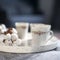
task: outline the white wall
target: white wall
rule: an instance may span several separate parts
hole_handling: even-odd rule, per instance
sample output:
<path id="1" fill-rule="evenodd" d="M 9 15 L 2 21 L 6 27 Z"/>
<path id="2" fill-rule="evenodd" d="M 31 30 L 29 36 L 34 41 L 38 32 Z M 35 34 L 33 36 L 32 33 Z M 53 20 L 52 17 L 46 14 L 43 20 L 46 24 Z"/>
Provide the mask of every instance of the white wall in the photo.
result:
<path id="1" fill-rule="evenodd" d="M 43 11 L 44 11 L 46 18 L 47 22 L 50 22 L 50 18 L 51 18 L 53 12 L 53 8 L 54 6 L 55 0 L 40 0 L 39 4 L 42 6 L 40 6 Z"/>

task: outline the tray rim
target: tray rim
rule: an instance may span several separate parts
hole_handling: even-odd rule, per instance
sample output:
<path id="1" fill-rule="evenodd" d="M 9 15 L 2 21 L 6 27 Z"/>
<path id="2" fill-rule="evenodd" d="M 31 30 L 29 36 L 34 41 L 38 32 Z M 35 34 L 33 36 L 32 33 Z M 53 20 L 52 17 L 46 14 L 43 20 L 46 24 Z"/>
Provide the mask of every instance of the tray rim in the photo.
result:
<path id="1" fill-rule="evenodd" d="M 56 48 L 57 40 L 57 39 L 54 35 L 55 40 L 54 38 L 55 42 L 53 43 L 48 45 L 44 45 L 40 46 L 40 50 L 36 51 L 33 51 L 31 46 L 17 47 L 19 46 L 4 46 L 0 45 L 0 51 L 4 52 L 8 53 L 6 52 L 11 53 L 28 53 L 39 52 L 44 51 L 51 50 L 55 48 Z M 45 49 L 43 49 L 44 47 Z M 47 48 L 48 49 L 46 49 L 46 48 Z M 24 51 L 24 49 L 25 49 L 25 50 Z"/>

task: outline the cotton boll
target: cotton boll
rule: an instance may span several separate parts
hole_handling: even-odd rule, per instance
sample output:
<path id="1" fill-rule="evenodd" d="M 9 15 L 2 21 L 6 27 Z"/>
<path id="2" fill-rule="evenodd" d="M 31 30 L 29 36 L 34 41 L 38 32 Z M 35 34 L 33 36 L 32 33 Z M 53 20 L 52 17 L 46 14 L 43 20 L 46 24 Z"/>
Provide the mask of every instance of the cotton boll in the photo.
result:
<path id="1" fill-rule="evenodd" d="M 2 28 L 1 33 L 7 32 L 8 29 L 3 29 Z"/>
<path id="2" fill-rule="evenodd" d="M 1 36 L 0 41 L 0 43 L 3 43 L 3 39 L 4 40 Z"/>
<path id="3" fill-rule="evenodd" d="M 3 24 L 1 24 L 2 28 L 3 29 L 7 29 L 5 25 Z"/>
<path id="4" fill-rule="evenodd" d="M 5 35 L 5 39 L 7 40 L 11 40 L 11 35 L 9 33 Z"/>
<path id="5" fill-rule="evenodd" d="M 12 32 L 17 34 L 17 30 L 14 28 L 12 28 Z"/>
<path id="6" fill-rule="evenodd" d="M 19 39 L 13 42 L 14 47 L 15 46 L 20 46 L 22 42 L 22 41 L 23 40 Z"/>
<path id="7" fill-rule="evenodd" d="M 2 29 L 4 32 L 8 30 L 7 29 L 5 25 L 3 24 L 1 24 Z"/>
<path id="8" fill-rule="evenodd" d="M 3 41 L 3 38 L 0 38 L 0 46 L 5 45 Z"/>
<path id="9" fill-rule="evenodd" d="M 2 33 L 3 33 L 7 30 L 2 29 L 1 32 Z"/>
<path id="10" fill-rule="evenodd" d="M 18 35 L 16 34 L 11 34 L 11 37 L 12 41 L 16 41 L 18 39 Z"/>
<path id="11" fill-rule="evenodd" d="M 10 46 L 12 45 L 12 41 L 6 40 L 5 41 L 5 45 Z"/>
<path id="12" fill-rule="evenodd" d="M 3 38 L 0 38 L 0 43 L 4 42 L 3 41 Z"/>
<path id="13" fill-rule="evenodd" d="M 7 32 L 11 34 L 17 34 L 17 30 L 14 28 L 8 28 Z"/>
<path id="14" fill-rule="evenodd" d="M 1 23 L 0 28 L 1 33 L 3 33 L 7 31 L 7 29 L 5 25 L 3 23 L 2 25 Z"/>

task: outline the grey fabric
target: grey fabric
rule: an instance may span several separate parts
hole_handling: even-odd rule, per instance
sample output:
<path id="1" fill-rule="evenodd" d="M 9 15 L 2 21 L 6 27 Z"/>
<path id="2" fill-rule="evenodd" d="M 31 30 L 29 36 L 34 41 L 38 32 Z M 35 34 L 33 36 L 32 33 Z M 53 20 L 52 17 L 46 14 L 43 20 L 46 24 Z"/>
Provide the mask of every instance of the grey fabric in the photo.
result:
<path id="1" fill-rule="evenodd" d="M 60 51 L 50 51 L 48 52 L 40 53 L 28 54 L 14 54 L 4 53 L 0 53 L 0 60 L 60 60 Z"/>

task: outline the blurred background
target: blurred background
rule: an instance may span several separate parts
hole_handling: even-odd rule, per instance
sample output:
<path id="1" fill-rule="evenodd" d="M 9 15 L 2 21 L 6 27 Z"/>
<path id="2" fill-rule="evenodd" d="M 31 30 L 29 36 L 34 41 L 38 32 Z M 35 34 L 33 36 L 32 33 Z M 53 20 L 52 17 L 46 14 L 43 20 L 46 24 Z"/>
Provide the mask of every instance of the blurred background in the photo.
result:
<path id="1" fill-rule="evenodd" d="M 13 26 L 14 27 L 15 22 L 23 22 L 36 23 L 40 23 L 51 24 L 52 26 L 52 30 L 58 30 L 59 32 L 60 28 L 60 0 L 0 0 L 0 23 L 4 23 L 7 27 L 12 27 Z"/>

